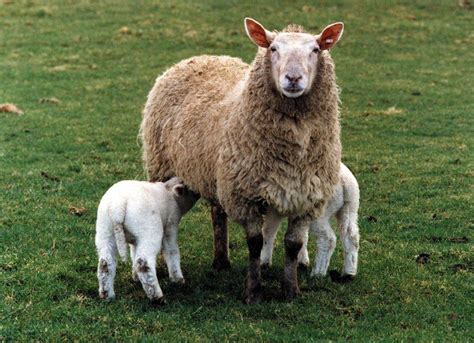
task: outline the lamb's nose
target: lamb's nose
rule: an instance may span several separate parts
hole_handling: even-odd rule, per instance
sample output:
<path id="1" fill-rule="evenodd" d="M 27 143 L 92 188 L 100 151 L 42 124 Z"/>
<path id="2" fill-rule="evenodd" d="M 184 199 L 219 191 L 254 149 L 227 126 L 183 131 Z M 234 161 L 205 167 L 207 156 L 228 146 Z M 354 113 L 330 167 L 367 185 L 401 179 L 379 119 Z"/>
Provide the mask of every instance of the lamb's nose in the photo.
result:
<path id="1" fill-rule="evenodd" d="M 288 80 L 293 84 L 296 84 L 301 78 L 302 80 L 302 76 L 300 75 L 291 74 L 287 74 L 286 73 L 285 78 Z"/>

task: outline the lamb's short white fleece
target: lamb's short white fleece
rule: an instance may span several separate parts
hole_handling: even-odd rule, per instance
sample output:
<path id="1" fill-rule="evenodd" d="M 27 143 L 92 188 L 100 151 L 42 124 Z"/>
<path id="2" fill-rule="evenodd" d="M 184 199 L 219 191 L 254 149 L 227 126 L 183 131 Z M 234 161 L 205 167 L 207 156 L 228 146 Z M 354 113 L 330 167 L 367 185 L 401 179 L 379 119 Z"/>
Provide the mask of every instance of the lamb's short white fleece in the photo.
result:
<path id="1" fill-rule="evenodd" d="M 180 264 L 180 255 L 177 240 L 178 227 L 180 219 L 196 202 L 198 196 L 187 189 L 178 178 L 173 178 L 166 182 L 122 181 L 115 184 L 105 193 L 98 207 L 95 242 L 99 259 L 97 275 L 99 283 L 99 296 L 104 299 L 111 299 L 115 297 L 113 284 L 117 265 L 116 258 L 117 251 L 125 262 L 127 258 L 127 243 L 130 243 L 130 251 L 133 264 L 132 271 L 133 278 L 140 281 L 149 299 L 160 302 L 163 296 L 156 274 L 156 257 L 160 252 L 163 244 L 163 255 L 167 265 L 170 278 L 172 282 L 184 282 Z"/>

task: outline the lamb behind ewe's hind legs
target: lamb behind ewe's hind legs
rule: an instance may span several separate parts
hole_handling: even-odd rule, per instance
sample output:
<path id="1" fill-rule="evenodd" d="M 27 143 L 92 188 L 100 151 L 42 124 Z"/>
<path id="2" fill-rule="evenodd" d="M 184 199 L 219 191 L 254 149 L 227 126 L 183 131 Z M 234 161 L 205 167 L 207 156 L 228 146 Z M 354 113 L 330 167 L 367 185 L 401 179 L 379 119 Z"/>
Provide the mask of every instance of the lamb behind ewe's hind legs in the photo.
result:
<path id="1" fill-rule="evenodd" d="M 356 179 L 347 167 L 341 163 L 340 180 L 341 180 L 321 217 L 311 223 L 310 227 L 310 231 L 315 237 L 317 241 L 317 251 L 311 276 L 321 277 L 326 275 L 330 261 L 336 245 L 336 236 L 330 225 L 330 219 L 335 216 L 337 220 L 344 253 L 344 265 L 342 271 L 342 276 L 354 277 L 357 273 L 359 241 L 359 228 L 357 223 L 359 203 L 359 187 Z M 265 217 L 264 231 L 264 244 L 261 255 L 262 264 L 267 265 L 271 265 L 272 259 L 272 252 L 276 235 L 281 219 L 273 214 L 270 214 Z M 307 247 L 308 237 L 305 236 L 303 246 L 299 252 L 297 260 L 299 264 L 308 265 L 309 263 Z"/>

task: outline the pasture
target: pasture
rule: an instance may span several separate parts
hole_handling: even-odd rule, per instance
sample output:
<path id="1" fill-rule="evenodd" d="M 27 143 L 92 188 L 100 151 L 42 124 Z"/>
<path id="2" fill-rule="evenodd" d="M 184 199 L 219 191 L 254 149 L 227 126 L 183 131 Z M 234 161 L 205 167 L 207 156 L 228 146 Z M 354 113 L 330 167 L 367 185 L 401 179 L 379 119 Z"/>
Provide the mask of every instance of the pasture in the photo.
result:
<path id="1" fill-rule="evenodd" d="M 0 112 L 0 341 L 73 340 L 258 341 L 346 341 L 474 341 L 474 269 L 473 228 L 474 58 L 473 7 L 456 1 L 316 1 L 312 2 L 232 1 L 5 1 L 0 1 L 0 103 L 15 103 L 25 113 Z M 264 274 L 265 298 L 261 304 L 247 306 L 241 301 L 248 256 L 243 230 L 233 223 L 230 227 L 231 271 L 212 272 L 212 231 L 208 205 L 202 200 L 181 222 L 179 242 L 186 285 L 170 285 L 163 262 L 157 272 L 168 303 L 161 307 L 150 306 L 140 285 L 131 281 L 129 264 L 119 264 L 115 285 L 117 297 L 111 304 L 98 299 L 94 227 L 98 202 L 109 186 L 122 179 L 145 179 L 137 136 L 143 105 L 156 77 L 175 62 L 198 54 L 227 54 L 251 62 L 257 50 L 244 33 L 243 17 L 252 16 L 270 29 L 281 29 L 293 21 L 315 34 L 335 20 L 345 22 L 344 36 L 332 51 L 342 98 L 341 112 L 343 159 L 358 179 L 361 189 L 359 274 L 352 283 L 339 284 L 328 278 L 313 281 L 304 270 L 298 276 L 303 295 L 289 303 L 282 299 L 280 287 L 283 265 L 283 227 L 278 234 L 273 267 Z M 339 270 L 343 266 L 340 241 L 329 268 Z M 310 258 L 314 258 L 314 239 L 310 241 Z"/>

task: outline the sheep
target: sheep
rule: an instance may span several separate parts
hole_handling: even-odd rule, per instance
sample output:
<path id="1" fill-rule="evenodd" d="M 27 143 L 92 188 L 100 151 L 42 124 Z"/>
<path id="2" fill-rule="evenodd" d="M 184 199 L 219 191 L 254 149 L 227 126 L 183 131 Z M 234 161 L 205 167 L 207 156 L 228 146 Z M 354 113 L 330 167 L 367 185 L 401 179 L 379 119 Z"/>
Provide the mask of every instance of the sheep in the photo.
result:
<path id="1" fill-rule="evenodd" d="M 150 92 L 144 109 L 140 132 L 143 145 L 143 159 L 149 179 L 162 181 L 178 175 L 192 191 L 220 206 L 229 217 L 244 227 L 249 251 L 249 266 L 245 286 L 245 303 L 255 303 L 261 299 L 260 253 L 263 243 L 262 231 L 263 214 L 273 211 L 290 219 L 285 239 L 286 262 L 282 287 L 286 298 L 291 299 L 300 293 L 297 281 L 297 257 L 310 221 L 320 215 L 338 180 L 341 152 L 339 116 L 339 93 L 335 80 L 334 64 L 328 51 L 342 37 L 343 23 L 330 24 L 317 36 L 305 32 L 301 26 L 290 25 L 282 32 L 270 32 L 254 19 L 245 18 L 245 29 L 250 39 L 259 47 L 251 66 L 239 59 L 226 56 L 196 56 L 180 62 L 159 76 Z"/>
<path id="2" fill-rule="evenodd" d="M 317 239 L 317 252 L 314 265 L 311 274 L 312 277 L 321 277 L 326 275 L 330 260 L 335 248 L 336 242 L 336 236 L 330 225 L 330 219 L 335 216 L 337 219 L 344 251 L 344 264 L 342 272 L 343 278 L 350 279 L 354 277 L 357 273 L 359 241 L 359 228 L 357 223 L 359 203 L 359 187 L 356 179 L 349 169 L 341 162 L 340 177 L 340 182 L 337 186 L 332 197 L 328 202 L 326 208 L 320 217 L 311 223 L 310 230 Z M 262 266 L 271 266 L 272 262 L 272 255 L 275 237 L 282 218 L 275 215 L 271 215 L 265 217 L 265 224 L 263 230 L 264 242 L 260 257 Z M 302 247 L 298 255 L 298 263 L 308 267 L 309 261 L 307 247 L 308 237 L 306 236 Z"/>
<path id="3" fill-rule="evenodd" d="M 99 204 L 97 215 L 95 243 L 99 259 L 97 274 L 99 285 L 99 294 L 100 298 L 111 300 L 115 297 L 113 284 L 116 271 L 116 257 L 117 251 L 124 262 L 127 260 L 127 243 L 130 243 L 130 252 L 133 264 L 132 271 L 132 276 L 135 281 L 140 281 L 149 299 L 159 304 L 163 302 L 163 294 L 156 275 L 156 257 L 160 252 L 163 244 L 163 255 L 167 265 L 170 281 L 177 283 L 185 283 L 180 265 L 180 255 L 177 243 L 178 224 L 181 218 L 194 204 L 199 197 L 188 190 L 178 178 L 173 178 L 165 183 L 160 182 L 154 183 L 139 181 L 122 181 L 115 184 L 105 193 Z"/>

